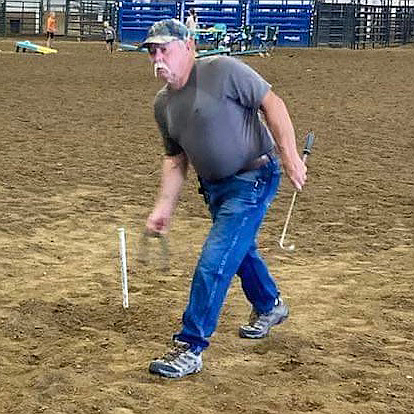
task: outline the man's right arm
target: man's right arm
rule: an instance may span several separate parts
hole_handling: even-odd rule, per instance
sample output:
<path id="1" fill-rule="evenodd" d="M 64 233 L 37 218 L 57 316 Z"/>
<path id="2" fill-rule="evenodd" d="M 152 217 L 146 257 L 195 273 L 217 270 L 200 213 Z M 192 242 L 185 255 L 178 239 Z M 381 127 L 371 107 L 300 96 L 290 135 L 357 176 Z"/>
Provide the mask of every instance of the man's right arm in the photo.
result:
<path id="1" fill-rule="evenodd" d="M 163 161 L 161 183 L 160 191 L 154 208 L 147 220 L 146 226 L 148 231 L 156 233 L 166 233 L 169 227 L 172 215 L 176 207 L 182 187 L 187 175 L 188 165 L 188 159 L 184 153 L 173 156 L 166 156 Z"/>

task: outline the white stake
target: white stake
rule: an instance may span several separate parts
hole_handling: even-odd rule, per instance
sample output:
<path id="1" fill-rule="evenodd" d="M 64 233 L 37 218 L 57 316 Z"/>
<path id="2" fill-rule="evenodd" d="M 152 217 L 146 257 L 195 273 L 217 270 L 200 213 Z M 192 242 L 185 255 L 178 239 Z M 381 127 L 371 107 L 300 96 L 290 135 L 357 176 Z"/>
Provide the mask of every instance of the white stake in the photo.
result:
<path id="1" fill-rule="evenodd" d="M 125 228 L 118 228 L 119 240 L 119 248 L 121 268 L 122 285 L 123 301 L 123 308 L 125 309 L 129 307 L 128 300 L 128 289 L 127 268 L 126 245 Z"/>

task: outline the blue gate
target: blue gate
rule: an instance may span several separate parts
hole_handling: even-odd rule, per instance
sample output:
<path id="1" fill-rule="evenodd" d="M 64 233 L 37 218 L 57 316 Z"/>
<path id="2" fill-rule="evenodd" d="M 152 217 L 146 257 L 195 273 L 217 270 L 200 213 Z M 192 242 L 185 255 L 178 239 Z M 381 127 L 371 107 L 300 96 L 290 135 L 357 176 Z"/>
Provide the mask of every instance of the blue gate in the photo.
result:
<path id="1" fill-rule="evenodd" d="M 278 27 L 279 36 L 277 42 L 278 46 L 289 46 L 293 47 L 300 46 L 310 46 L 311 40 L 311 29 L 313 6 L 311 3 L 291 3 L 287 2 L 280 4 L 266 4 L 254 3 L 250 4 L 248 11 L 247 24 L 253 27 L 253 30 L 264 33 L 266 26 Z"/>
<path id="2" fill-rule="evenodd" d="M 190 8 L 194 8 L 197 12 L 199 27 L 206 28 L 218 25 L 225 25 L 226 29 L 231 32 L 239 31 L 245 26 L 251 26 L 256 33 L 265 34 L 266 26 L 277 27 L 279 33 L 277 45 L 282 46 L 310 46 L 312 16 L 313 10 L 312 0 L 283 0 L 277 4 L 273 1 L 242 0 L 236 1 L 222 1 L 212 2 L 197 0 L 190 1 L 180 0 L 168 2 L 169 1 L 158 1 L 144 2 L 124 1 L 119 3 L 118 36 L 122 43 L 139 43 L 145 39 L 148 29 L 154 22 L 174 17 L 184 22 Z"/>
<path id="3" fill-rule="evenodd" d="M 215 4 L 209 3 L 202 3 L 192 2 L 185 3 L 185 18 L 188 14 L 188 10 L 192 8 L 197 12 L 199 28 L 210 27 L 219 24 L 224 24 L 228 30 L 238 30 L 243 24 L 243 11 L 244 9 L 241 2 L 235 1 L 237 2 Z"/>
<path id="4" fill-rule="evenodd" d="M 142 2 L 132 2 L 124 1 L 119 3 L 119 15 L 118 36 L 121 43 L 129 43 L 142 42 L 146 37 L 148 30 L 154 22 L 165 19 L 175 18 L 180 19 L 180 10 L 181 2 L 146 3 Z"/>

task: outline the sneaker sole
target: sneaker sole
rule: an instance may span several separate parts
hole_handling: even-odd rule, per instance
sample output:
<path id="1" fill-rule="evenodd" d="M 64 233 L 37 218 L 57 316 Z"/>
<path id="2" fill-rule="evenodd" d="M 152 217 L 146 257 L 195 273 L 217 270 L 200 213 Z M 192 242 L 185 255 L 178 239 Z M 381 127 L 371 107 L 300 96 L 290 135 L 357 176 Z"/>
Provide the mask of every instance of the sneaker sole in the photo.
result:
<path id="1" fill-rule="evenodd" d="M 198 373 L 202 370 L 202 367 L 198 367 L 193 370 L 193 371 L 182 374 L 178 372 L 173 372 L 165 370 L 164 370 L 157 364 L 151 363 L 149 367 L 149 372 L 153 374 L 168 378 L 175 379 L 182 378 L 186 376 Z"/>
<path id="2" fill-rule="evenodd" d="M 239 335 L 241 338 L 254 339 L 261 339 L 267 336 L 268 336 L 269 333 L 272 327 L 280 324 L 284 322 L 289 316 L 289 311 L 287 311 L 287 314 L 282 316 L 278 321 L 278 322 L 269 327 L 269 329 L 264 333 L 255 335 L 244 331 L 243 327 L 239 327 Z"/>

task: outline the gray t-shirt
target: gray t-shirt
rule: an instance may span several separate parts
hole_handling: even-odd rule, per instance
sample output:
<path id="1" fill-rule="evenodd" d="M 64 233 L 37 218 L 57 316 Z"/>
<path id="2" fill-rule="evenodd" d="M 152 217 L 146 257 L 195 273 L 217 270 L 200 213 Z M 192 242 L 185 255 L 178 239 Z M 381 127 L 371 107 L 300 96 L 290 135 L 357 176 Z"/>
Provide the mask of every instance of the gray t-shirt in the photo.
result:
<path id="1" fill-rule="evenodd" d="M 220 56 L 197 60 L 186 85 L 181 90 L 174 90 L 166 86 L 157 93 L 154 106 L 156 119 L 164 141 L 166 155 L 172 156 L 177 155 L 184 151 L 199 176 L 209 180 L 217 180 L 234 174 L 254 159 L 270 151 L 275 144 L 267 128 L 260 119 L 259 110 L 262 101 L 270 86 L 259 74 L 242 62 L 234 58 Z"/>

